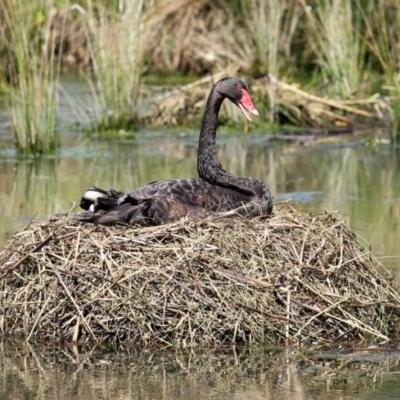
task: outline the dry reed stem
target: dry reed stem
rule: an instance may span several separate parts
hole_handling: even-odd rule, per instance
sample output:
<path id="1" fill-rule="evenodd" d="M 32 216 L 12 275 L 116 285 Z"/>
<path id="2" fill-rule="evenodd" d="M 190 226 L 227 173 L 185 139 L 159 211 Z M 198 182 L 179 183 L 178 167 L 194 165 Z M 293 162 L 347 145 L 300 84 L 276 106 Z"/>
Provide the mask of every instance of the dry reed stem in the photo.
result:
<path id="1" fill-rule="evenodd" d="M 203 74 L 212 70 L 222 70 L 230 65 L 236 65 L 245 70 L 250 69 L 254 55 L 254 47 L 248 36 L 248 32 L 236 22 L 233 9 L 222 2 L 205 0 L 165 0 L 155 2 L 155 6 L 148 9 L 145 30 L 144 41 L 147 54 L 151 61 L 150 64 L 152 69 L 163 74 L 167 74 L 185 71 L 197 74 Z"/>
<path id="2" fill-rule="evenodd" d="M 387 126 L 389 108 L 386 100 L 375 95 L 365 98 L 346 100 L 338 100 L 314 95 L 298 88 L 298 85 L 279 81 L 270 74 L 265 77 L 251 81 L 251 93 L 257 93 L 254 97 L 257 106 L 264 107 L 259 101 L 264 101 L 264 106 L 270 106 L 270 122 L 277 118 L 294 125 L 306 125 L 317 128 L 322 127 L 333 127 L 337 125 L 350 127 L 377 124 Z M 211 86 L 220 79 L 225 76 L 237 74 L 237 69 L 223 71 L 214 75 L 183 86 L 153 98 L 151 108 L 141 116 L 143 122 L 150 126 L 178 125 L 194 123 L 204 109 L 208 94 Z M 225 103 L 229 116 L 230 120 L 237 118 L 235 107 L 230 108 Z"/>
<path id="3" fill-rule="evenodd" d="M 294 125 L 308 125 L 315 128 L 326 127 L 332 127 L 336 125 L 349 127 L 376 124 L 387 126 L 388 122 L 387 116 L 389 109 L 387 100 L 376 95 L 366 98 L 350 99 L 335 99 L 317 96 L 306 92 L 300 89 L 297 84 L 288 84 L 278 80 L 270 74 L 260 79 L 256 80 L 253 90 L 261 92 L 265 91 L 269 105 L 272 109 L 271 114 Z"/>
<path id="4" fill-rule="evenodd" d="M 391 277 L 362 245 L 356 235 L 335 215 L 325 212 L 310 214 L 299 212 L 289 205 L 283 205 L 268 219 L 244 219 L 231 213 L 209 217 L 200 221 L 181 221 L 170 225 L 144 228 L 120 226 L 110 227 L 80 224 L 69 219 L 68 214 L 56 216 L 43 224 L 34 224 L 14 237 L 0 255 L 1 298 L 0 331 L 3 337 L 15 336 L 31 340 L 54 340 L 64 342 L 131 342 L 143 347 L 173 345 L 179 347 L 227 343 L 293 343 L 315 341 L 323 342 L 371 340 L 387 341 L 398 337 L 400 329 L 400 299 L 398 287 Z"/>
<path id="5" fill-rule="evenodd" d="M 148 125 L 155 126 L 162 126 L 166 125 L 170 126 L 182 124 L 194 124 L 199 117 L 200 113 L 204 110 L 208 95 L 211 87 L 219 80 L 229 75 L 234 76 L 238 70 L 236 66 L 210 76 L 205 77 L 198 80 L 157 96 L 153 98 L 151 106 L 148 111 L 141 115 L 142 122 Z"/>
<path id="6" fill-rule="evenodd" d="M 342 101 L 332 99 L 328 99 L 313 95 L 306 92 L 297 88 L 296 85 L 291 85 L 284 82 L 279 82 L 279 89 L 286 90 L 292 92 L 308 100 L 316 102 L 338 109 L 369 118 L 373 118 L 376 116 L 372 113 L 364 110 L 349 106 Z M 353 104 L 357 105 L 366 103 L 365 99 L 362 103 L 353 102 Z"/>

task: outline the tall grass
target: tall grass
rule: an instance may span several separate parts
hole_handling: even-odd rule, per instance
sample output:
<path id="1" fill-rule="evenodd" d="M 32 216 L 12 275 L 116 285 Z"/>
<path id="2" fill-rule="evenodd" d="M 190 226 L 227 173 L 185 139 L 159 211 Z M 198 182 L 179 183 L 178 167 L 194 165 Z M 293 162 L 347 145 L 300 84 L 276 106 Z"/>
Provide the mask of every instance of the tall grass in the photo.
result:
<path id="1" fill-rule="evenodd" d="M 101 132 L 125 130 L 129 130 L 136 127 L 138 119 L 137 115 L 140 77 L 143 63 L 142 46 L 141 42 L 143 27 L 142 19 L 143 5 L 143 0 L 119 0 L 115 9 L 103 7 L 92 0 L 88 0 L 86 15 L 89 28 L 89 50 L 93 66 L 91 82 L 94 89 L 95 128 Z"/>
<path id="2" fill-rule="evenodd" d="M 32 2 L 27 2 L 23 0 L 3 0 L 1 7 L 4 22 L 1 32 L 1 39 L 5 45 L 11 62 L 8 71 L 11 82 L 7 95 L 6 102 L 14 136 L 17 153 L 24 155 L 50 154 L 56 152 L 59 145 L 58 137 L 55 129 L 57 117 L 58 96 L 57 89 L 59 77 L 59 67 L 56 63 L 55 57 L 55 40 L 52 28 L 52 19 L 53 13 L 47 11 L 52 9 L 54 3 L 50 0 L 36 0 Z"/>
<path id="3" fill-rule="evenodd" d="M 200 74 L 217 72 L 233 66 L 246 70 L 250 70 L 254 51 L 252 41 L 249 36 L 242 18 L 243 8 L 238 6 L 239 2 L 226 0 L 156 0 L 146 13 L 145 39 L 149 71 L 165 75 L 177 72 L 181 73 Z"/>
<path id="4" fill-rule="evenodd" d="M 312 47 L 325 80 L 335 88 L 335 92 L 343 98 L 349 97 L 359 86 L 363 81 L 365 70 L 365 45 L 361 38 L 360 33 L 362 21 L 362 17 L 354 8 L 354 1 L 350 0 L 315 0 L 312 7 L 302 0 L 310 25 L 309 40 Z"/>
<path id="5" fill-rule="evenodd" d="M 392 143 L 397 147 L 400 143 L 400 33 L 399 29 L 400 25 L 400 3 L 396 0 L 377 0 L 364 10 L 359 3 L 359 11 L 364 17 L 366 28 L 365 40 L 370 50 L 378 61 L 384 74 L 384 78 L 389 95 L 392 125 L 392 130 L 391 135 Z"/>
<path id="6" fill-rule="evenodd" d="M 63 11 L 56 13 L 54 7 L 68 8 L 68 0 L 3 0 L 0 5 L 0 79 L 6 77 L 12 82 L 8 97 L 8 106 L 18 152 L 24 154 L 53 152 L 57 149 L 58 140 L 55 132 L 59 67 L 57 57 L 67 54 L 73 42 L 72 56 L 62 58 L 66 63 L 77 64 L 84 59 L 84 66 L 90 65 L 89 79 L 93 89 L 94 129 L 110 132 L 129 131 L 137 127 L 140 77 L 143 70 L 161 75 L 178 74 L 202 74 L 233 70 L 236 74 L 247 78 L 260 72 L 269 72 L 279 80 L 286 78 L 307 80 L 310 86 L 324 79 L 324 95 L 332 95 L 344 99 L 356 97 L 364 89 L 363 95 L 373 94 L 372 86 L 366 85 L 379 75 L 385 81 L 382 87 L 375 85 L 374 90 L 388 93 L 393 129 L 393 143 L 400 141 L 400 4 L 398 0 L 187 0 L 123 0 L 109 1 L 79 0 L 72 8 L 82 11 L 68 14 L 67 29 L 68 39 L 64 44 L 64 54 L 59 46 L 60 26 Z M 267 104 L 265 93 L 260 91 L 260 103 Z"/>
<path id="7" fill-rule="evenodd" d="M 277 76 L 283 66 L 288 67 L 287 62 L 291 55 L 291 50 L 293 38 L 299 23 L 300 15 L 298 2 L 293 0 L 252 0 L 250 1 L 242 1 L 243 13 L 245 17 L 248 32 L 250 33 L 250 39 L 254 42 L 255 48 L 253 67 L 256 71 L 269 72 Z"/>

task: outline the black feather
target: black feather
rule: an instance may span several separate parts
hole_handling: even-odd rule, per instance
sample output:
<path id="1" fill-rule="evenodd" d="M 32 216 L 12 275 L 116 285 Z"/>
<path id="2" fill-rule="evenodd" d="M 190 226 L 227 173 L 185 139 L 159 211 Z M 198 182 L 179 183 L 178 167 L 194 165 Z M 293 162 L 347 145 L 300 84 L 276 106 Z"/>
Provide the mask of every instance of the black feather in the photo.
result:
<path id="1" fill-rule="evenodd" d="M 78 221 L 102 224 L 115 224 L 122 221 L 132 225 L 138 224 L 144 226 L 165 224 L 187 216 L 193 219 L 202 218 L 209 212 L 219 212 L 232 210 L 245 205 L 240 211 L 246 216 L 263 214 L 268 215 L 272 212 L 272 197 L 266 185 L 256 179 L 232 175 L 224 170 L 218 160 L 215 147 L 216 133 L 218 122 L 218 115 L 222 102 L 226 98 L 237 104 L 241 103 L 243 93 L 248 91 L 246 84 L 238 78 L 223 78 L 213 88 L 208 99 L 203 119 L 199 140 L 197 167 L 200 179 L 179 179 L 153 182 L 125 194 L 114 190 L 107 191 L 94 187 L 87 191 L 97 191 L 99 197 L 94 201 L 86 199 L 84 194 L 80 203 L 81 207 L 86 211 L 72 217 Z"/>

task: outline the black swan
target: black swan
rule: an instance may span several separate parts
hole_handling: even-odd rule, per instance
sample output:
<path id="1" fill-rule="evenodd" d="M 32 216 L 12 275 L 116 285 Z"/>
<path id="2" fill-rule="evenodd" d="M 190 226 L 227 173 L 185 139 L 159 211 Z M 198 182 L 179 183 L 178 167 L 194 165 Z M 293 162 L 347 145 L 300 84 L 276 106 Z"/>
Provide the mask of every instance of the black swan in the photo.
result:
<path id="1" fill-rule="evenodd" d="M 125 194 L 114 190 L 107 191 L 94 187 L 88 189 L 83 195 L 79 206 L 86 211 L 73 215 L 74 219 L 79 221 L 110 225 L 120 222 L 143 226 L 164 224 L 175 221 L 185 216 L 194 219 L 202 218 L 209 212 L 223 212 L 235 209 L 240 207 L 239 212 L 248 216 L 271 214 L 273 206 L 270 192 L 264 183 L 252 178 L 237 176 L 225 171 L 218 160 L 216 150 L 216 133 L 218 122 L 218 114 L 223 100 L 227 98 L 238 106 L 247 119 L 251 121 L 250 112 L 258 117 L 258 112 L 255 108 L 249 95 L 247 85 L 240 79 L 233 77 L 229 77 L 220 80 L 214 86 L 208 98 L 202 123 L 199 139 L 197 168 L 200 179 L 177 179 L 153 182 Z"/>

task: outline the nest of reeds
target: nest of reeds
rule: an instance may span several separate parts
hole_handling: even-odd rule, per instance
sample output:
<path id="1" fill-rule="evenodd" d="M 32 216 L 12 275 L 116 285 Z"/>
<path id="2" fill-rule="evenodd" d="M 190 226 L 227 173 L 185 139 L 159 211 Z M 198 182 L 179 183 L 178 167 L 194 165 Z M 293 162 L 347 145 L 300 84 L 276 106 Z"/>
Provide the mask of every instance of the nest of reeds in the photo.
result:
<path id="1" fill-rule="evenodd" d="M 110 227 L 79 223 L 71 220 L 67 214 L 56 216 L 44 223 L 32 225 L 15 235 L 0 255 L 1 305 L 0 329 L 3 337 L 22 337 L 29 340 L 54 340 L 64 342 L 127 342 L 143 346 L 187 346 L 232 343 L 252 344 L 375 340 L 386 342 L 400 335 L 400 296 L 395 282 L 338 216 L 327 212 L 311 214 L 299 212 L 290 207 L 281 207 L 269 218 L 246 219 L 234 214 L 212 216 L 200 221 L 181 221 L 170 225 L 144 228 L 122 226 Z"/>

